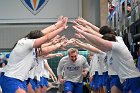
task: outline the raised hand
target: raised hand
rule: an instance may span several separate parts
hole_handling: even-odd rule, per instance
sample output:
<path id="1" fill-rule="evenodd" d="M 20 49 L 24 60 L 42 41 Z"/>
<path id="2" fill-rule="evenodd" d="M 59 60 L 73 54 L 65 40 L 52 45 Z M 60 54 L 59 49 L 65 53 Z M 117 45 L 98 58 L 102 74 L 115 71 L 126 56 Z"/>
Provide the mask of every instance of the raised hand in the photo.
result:
<path id="1" fill-rule="evenodd" d="M 87 26 L 89 22 L 82 18 L 83 17 L 78 17 L 76 20 L 76 21 L 84 26 Z"/>
<path id="2" fill-rule="evenodd" d="M 62 40 L 60 42 L 61 44 L 60 49 L 65 50 L 67 50 L 65 48 L 68 44 L 68 39 L 66 37 L 62 37 Z"/>
<path id="3" fill-rule="evenodd" d="M 75 33 L 74 37 L 77 38 L 81 39 L 85 39 L 85 38 L 82 34 L 78 33 Z"/>

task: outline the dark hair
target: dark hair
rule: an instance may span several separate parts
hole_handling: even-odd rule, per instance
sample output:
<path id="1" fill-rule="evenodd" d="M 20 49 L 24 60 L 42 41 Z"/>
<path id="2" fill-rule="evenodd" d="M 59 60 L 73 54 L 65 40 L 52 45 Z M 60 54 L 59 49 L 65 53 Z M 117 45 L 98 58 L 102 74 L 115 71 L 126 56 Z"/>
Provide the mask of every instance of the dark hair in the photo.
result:
<path id="1" fill-rule="evenodd" d="M 105 34 L 105 36 L 104 34 L 102 38 L 109 41 L 116 41 L 116 39 L 115 35 L 111 34 Z"/>
<path id="2" fill-rule="evenodd" d="M 35 31 L 31 31 L 27 36 L 26 34 L 25 38 L 32 39 L 36 39 L 42 37 L 44 34 L 39 30 L 33 30 Z M 41 55 L 42 51 L 41 46 L 37 48 L 35 48 L 35 50 L 37 61 L 38 63 L 38 58 L 37 57 Z"/>
<path id="3" fill-rule="evenodd" d="M 24 37 L 26 38 L 31 39 L 34 39 L 42 37 L 44 34 L 39 30 L 34 30 L 32 31 L 28 34 Z M 16 42 L 12 49 L 14 49 L 15 45 L 16 47 L 17 42 Z"/>
<path id="4" fill-rule="evenodd" d="M 110 34 L 112 34 L 116 36 L 117 36 L 117 33 L 115 31 L 111 31 Z"/>
<path id="5" fill-rule="evenodd" d="M 31 31 L 28 35 L 24 36 L 29 39 L 34 39 L 42 37 L 44 34 L 39 30 L 33 30 L 35 31 Z"/>
<path id="6" fill-rule="evenodd" d="M 108 34 L 106 33 L 111 33 L 111 31 L 113 31 L 110 27 L 106 26 L 102 26 L 99 30 L 99 33 L 103 35 Z"/>

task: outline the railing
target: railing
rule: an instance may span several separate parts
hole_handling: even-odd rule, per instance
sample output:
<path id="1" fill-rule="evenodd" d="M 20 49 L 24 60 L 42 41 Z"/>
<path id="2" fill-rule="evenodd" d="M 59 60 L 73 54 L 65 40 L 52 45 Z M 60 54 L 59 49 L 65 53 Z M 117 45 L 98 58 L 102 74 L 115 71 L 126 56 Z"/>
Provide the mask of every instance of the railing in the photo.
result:
<path id="1" fill-rule="evenodd" d="M 131 0 L 130 4 L 131 6 L 131 11 L 126 10 L 128 9 L 128 0 L 121 0 L 119 3 L 112 12 L 111 15 L 110 13 L 107 19 L 108 24 L 114 29 L 116 30 L 119 35 L 122 35 L 123 31 L 129 32 L 129 28 L 131 24 L 133 24 L 136 20 L 140 19 L 140 0 Z"/>

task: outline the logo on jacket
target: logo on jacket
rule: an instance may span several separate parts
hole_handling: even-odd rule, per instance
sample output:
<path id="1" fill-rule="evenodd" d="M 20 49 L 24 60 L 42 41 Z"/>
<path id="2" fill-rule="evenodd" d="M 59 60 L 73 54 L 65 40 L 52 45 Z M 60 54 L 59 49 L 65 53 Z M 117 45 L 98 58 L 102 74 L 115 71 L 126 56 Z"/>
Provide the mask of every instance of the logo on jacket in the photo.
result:
<path id="1" fill-rule="evenodd" d="M 21 0 L 21 1 L 26 8 L 33 14 L 35 15 L 39 13 L 44 7 L 48 2 L 50 0 Z"/>

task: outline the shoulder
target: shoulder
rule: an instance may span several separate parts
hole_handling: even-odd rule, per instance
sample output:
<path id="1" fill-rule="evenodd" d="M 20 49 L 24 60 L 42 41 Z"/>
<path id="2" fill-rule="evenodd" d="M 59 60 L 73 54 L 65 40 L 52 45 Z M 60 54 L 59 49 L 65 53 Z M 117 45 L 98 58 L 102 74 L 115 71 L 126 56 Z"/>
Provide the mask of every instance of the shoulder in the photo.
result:
<path id="1" fill-rule="evenodd" d="M 60 61 L 64 61 L 69 59 L 69 57 L 67 56 L 65 56 L 61 58 Z"/>
<path id="2" fill-rule="evenodd" d="M 119 42 L 112 42 L 112 50 L 116 50 L 123 49 L 125 46 L 126 48 L 126 45 Z"/>
<path id="3" fill-rule="evenodd" d="M 78 59 L 79 58 L 83 60 L 86 60 L 86 57 L 82 55 L 78 55 Z"/>
<path id="4" fill-rule="evenodd" d="M 17 44 L 22 45 L 26 44 L 26 43 L 30 44 L 28 43 L 34 42 L 34 39 L 31 39 L 24 38 L 20 39 L 17 43 Z"/>

